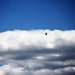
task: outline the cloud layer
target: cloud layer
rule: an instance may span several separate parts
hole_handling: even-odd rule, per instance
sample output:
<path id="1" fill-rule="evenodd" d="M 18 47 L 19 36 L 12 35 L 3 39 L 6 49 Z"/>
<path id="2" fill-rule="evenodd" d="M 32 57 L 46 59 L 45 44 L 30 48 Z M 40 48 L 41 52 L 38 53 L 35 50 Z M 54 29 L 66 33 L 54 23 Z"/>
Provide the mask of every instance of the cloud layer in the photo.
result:
<path id="1" fill-rule="evenodd" d="M 11 31 L 1 32 L 0 35 L 0 75 L 75 75 L 75 30 L 68 30 L 66 31 L 56 30 L 50 31 L 52 30 L 28 30 L 30 31 L 22 30 L 13 30 L 15 31 Z M 47 35 L 44 34 L 47 33 Z"/>

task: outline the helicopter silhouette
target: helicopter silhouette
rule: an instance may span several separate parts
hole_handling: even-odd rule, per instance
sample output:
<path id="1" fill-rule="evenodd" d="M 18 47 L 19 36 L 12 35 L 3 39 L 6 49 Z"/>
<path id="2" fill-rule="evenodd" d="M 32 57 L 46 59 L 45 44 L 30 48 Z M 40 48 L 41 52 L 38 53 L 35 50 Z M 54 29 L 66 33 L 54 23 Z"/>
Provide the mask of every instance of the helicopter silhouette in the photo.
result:
<path id="1" fill-rule="evenodd" d="M 44 34 L 47 35 L 47 33 Z"/>

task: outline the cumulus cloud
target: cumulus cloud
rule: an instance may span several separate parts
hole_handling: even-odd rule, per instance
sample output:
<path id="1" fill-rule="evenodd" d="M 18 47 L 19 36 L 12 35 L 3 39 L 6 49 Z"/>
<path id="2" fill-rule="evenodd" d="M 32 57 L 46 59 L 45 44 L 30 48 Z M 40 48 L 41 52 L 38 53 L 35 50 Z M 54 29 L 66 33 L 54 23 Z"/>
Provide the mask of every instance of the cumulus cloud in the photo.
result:
<path id="1" fill-rule="evenodd" d="M 74 64 L 75 60 L 75 30 L 65 30 L 67 31 L 56 30 L 50 31 L 52 30 L 28 30 L 30 31 L 22 30 L 16 30 L 12 31 L 8 31 L 2 32 L 0 34 L 0 75 L 75 75 L 75 62 Z M 44 34 L 47 33 L 47 35 Z"/>

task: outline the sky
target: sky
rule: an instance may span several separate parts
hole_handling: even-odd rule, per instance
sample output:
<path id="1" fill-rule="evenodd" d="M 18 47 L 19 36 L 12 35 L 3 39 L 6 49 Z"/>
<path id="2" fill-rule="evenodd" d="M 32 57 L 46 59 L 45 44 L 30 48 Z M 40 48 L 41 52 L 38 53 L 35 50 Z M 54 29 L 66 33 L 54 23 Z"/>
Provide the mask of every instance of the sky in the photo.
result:
<path id="1" fill-rule="evenodd" d="M 69 29 L 67 30 L 75 29 L 75 1 L 73 0 L 0 0 L 0 32 L 10 30 L 19 29 L 23 30 L 42 29 L 52 29 L 50 30 L 58 29 L 65 30 Z"/>
<path id="2" fill-rule="evenodd" d="M 0 0 L 0 75 L 75 75 L 75 1 L 73 0 Z"/>

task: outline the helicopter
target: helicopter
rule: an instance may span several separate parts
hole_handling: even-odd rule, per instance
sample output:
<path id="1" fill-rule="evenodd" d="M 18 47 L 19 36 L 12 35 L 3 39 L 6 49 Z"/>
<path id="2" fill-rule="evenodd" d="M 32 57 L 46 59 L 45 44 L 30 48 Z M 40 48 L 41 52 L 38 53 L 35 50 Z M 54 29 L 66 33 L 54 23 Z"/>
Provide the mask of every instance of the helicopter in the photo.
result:
<path id="1" fill-rule="evenodd" d="M 47 33 L 44 34 L 47 35 Z"/>

